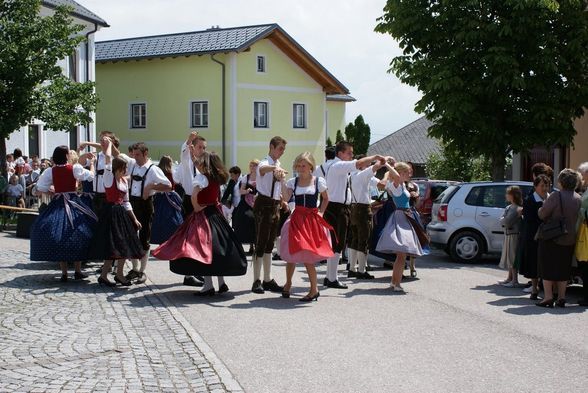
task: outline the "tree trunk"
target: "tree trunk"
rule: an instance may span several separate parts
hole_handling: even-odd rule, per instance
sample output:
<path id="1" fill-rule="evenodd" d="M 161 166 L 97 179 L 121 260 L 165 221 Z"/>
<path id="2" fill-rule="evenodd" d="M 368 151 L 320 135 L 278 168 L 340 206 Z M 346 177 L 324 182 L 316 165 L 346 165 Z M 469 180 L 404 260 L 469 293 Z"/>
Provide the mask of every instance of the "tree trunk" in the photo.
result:
<path id="1" fill-rule="evenodd" d="M 3 177 L 7 175 L 7 170 L 6 172 L 7 167 L 6 162 L 6 139 L 2 137 L 0 137 L 0 173 Z"/>
<path id="2" fill-rule="evenodd" d="M 491 175 L 492 177 L 492 181 L 505 181 L 505 174 L 506 158 L 504 154 L 497 153 L 493 155 L 491 159 L 492 167 L 492 171 Z"/>

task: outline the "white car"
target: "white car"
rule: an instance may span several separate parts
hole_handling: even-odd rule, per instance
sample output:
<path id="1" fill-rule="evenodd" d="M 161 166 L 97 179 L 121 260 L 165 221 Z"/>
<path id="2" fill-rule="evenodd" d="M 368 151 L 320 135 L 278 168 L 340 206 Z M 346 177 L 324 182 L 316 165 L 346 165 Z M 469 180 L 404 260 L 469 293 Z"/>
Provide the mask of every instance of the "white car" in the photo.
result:
<path id="1" fill-rule="evenodd" d="M 427 227 L 427 232 L 431 239 L 432 244 L 443 249 L 455 260 L 459 262 L 472 262 L 480 258 L 484 254 L 501 253 L 504 239 L 504 231 L 499 221 L 507 205 L 506 196 L 506 189 L 510 186 L 518 186 L 522 188 L 523 198 L 527 196 L 533 188 L 532 182 L 506 181 L 503 182 L 482 182 L 462 183 L 450 186 L 434 201 L 432 211 L 432 221 Z"/>

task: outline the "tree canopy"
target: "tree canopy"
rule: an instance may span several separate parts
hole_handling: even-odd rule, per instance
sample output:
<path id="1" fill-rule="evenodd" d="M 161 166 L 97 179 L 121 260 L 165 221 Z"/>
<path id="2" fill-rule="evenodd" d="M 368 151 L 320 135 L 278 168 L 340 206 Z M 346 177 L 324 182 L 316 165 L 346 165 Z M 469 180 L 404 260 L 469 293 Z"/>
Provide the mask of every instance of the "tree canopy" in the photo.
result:
<path id="1" fill-rule="evenodd" d="M 347 141 L 353 144 L 355 154 L 366 154 L 368 149 L 371 135 L 370 129 L 369 125 L 365 123 L 362 115 L 358 115 L 353 123 L 349 123 L 345 128 L 345 136 Z"/>
<path id="2" fill-rule="evenodd" d="M 5 171 L 6 138 L 12 132 L 35 118 L 45 122 L 45 127 L 54 130 L 68 130 L 77 124 L 86 124 L 92 121 L 90 114 L 95 110 L 97 100 L 92 82 L 76 82 L 65 76 L 58 62 L 73 54 L 79 44 L 86 39 L 80 33 L 84 26 L 75 24 L 70 16 L 71 8 L 63 6 L 57 7 L 52 15 L 40 17 L 39 13 L 41 5 L 41 0 L 3 0 L 0 5 L 0 170 Z"/>
<path id="3" fill-rule="evenodd" d="M 575 134 L 573 119 L 582 116 L 588 104 L 588 16 L 586 0 L 468 0 L 460 1 L 388 0 L 375 31 L 389 34 L 398 40 L 403 54 L 392 59 L 390 71 L 395 73 L 401 81 L 419 89 L 423 96 L 414 109 L 436 123 L 429 129 L 429 134 L 442 140 L 453 149 L 467 155 L 482 156 L 491 161 L 494 180 L 503 180 L 506 155 L 526 151 L 537 145 L 550 146 L 571 143 Z"/>

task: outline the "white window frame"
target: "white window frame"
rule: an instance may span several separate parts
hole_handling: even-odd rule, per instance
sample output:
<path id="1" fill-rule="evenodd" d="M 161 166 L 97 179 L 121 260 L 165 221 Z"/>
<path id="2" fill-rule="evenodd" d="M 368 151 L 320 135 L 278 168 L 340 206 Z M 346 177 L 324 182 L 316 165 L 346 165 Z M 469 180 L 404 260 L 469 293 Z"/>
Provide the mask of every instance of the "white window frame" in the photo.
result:
<path id="1" fill-rule="evenodd" d="M 210 111 L 210 105 L 208 100 L 191 100 L 189 109 L 190 117 L 190 128 L 209 128 L 210 115 L 209 117 Z M 205 103 L 206 107 L 206 113 L 200 113 L 201 119 L 201 124 L 196 124 L 195 119 L 196 114 L 195 111 L 195 105 L 199 104 L 201 109 Z M 206 121 L 204 123 L 204 117 Z"/>
<path id="2" fill-rule="evenodd" d="M 308 129 L 308 104 L 301 102 L 292 102 L 292 128 L 295 130 L 303 130 Z M 303 109 L 302 118 L 302 125 L 298 125 L 298 113 L 296 112 L 296 108 L 301 105 Z"/>
<path id="3" fill-rule="evenodd" d="M 147 106 L 146 102 L 131 102 L 133 103 L 129 103 L 129 128 L 133 130 L 143 130 L 147 129 Z M 134 109 L 136 106 L 140 106 L 141 104 L 144 108 L 143 111 L 143 115 L 139 114 L 139 116 L 144 118 L 143 124 L 135 125 L 135 116 Z"/>
<path id="4" fill-rule="evenodd" d="M 266 56 L 263 54 L 257 54 L 256 57 L 255 68 L 256 66 L 256 72 L 259 74 L 266 74 L 267 72 L 267 56 Z M 263 59 L 263 70 L 260 71 L 259 66 L 259 60 L 260 58 Z"/>
<path id="5" fill-rule="evenodd" d="M 265 100 L 255 100 L 253 103 L 253 125 L 254 129 L 269 129 L 270 127 L 270 105 L 269 101 Z M 260 113 L 256 113 L 259 111 L 259 106 L 256 104 L 265 104 L 265 125 L 261 126 L 260 125 L 256 125 L 256 119 L 259 114 Z"/>

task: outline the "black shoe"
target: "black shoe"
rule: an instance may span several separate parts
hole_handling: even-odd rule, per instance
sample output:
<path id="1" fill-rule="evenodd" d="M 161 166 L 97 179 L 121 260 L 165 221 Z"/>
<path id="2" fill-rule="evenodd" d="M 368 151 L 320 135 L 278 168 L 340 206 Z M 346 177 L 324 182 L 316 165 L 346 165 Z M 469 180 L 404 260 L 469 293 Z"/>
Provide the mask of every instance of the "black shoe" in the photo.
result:
<path id="1" fill-rule="evenodd" d="M 262 285 L 260 280 L 257 280 L 253 282 L 252 289 L 251 289 L 253 293 L 259 294 L 263 294 L 265 292 Z"/>
<path id="2" fill-rule="evenodd" d="M 373 269 L 374 268 L 369 265 L 366 265 L 366 272 L 372 271 Z"/>
<path id="3" fill-rule="evenodd" d="M 199 282 L 194 276 L 185 276 L 183 281 L 183 285 L 190 286 L 203 286 L 203 283 Z"/>
<path id="4" fill-rule="evenodd" d="M 325 279 L 325 286 L 329 288 L 346 289 L 348 288 L 348 286 L 344 284 L 343 284 L 337 280 L 331 281 L 326 278 Z"/>
<path id="5" fill-rule="evenodd" d="M 588 298 L 585 298 L 581 300 L 578 303 L 578 305 L 584 307 L 588 307 Z"/>
<path id="6" fill-rule="evenodd" d="M 267 291 L 276 292 L 281 292 L 283 291 L 283 287 L 277 284 L 274 279 L 273 279 L 268 282 L 265 282 L 265 280 L 262 284 L 263 289 Z"/>
<path id="7" fill-rule="evenodd" d="M 347 274 L 347 278 L 355 278 L 357 277 L 359 273 L 354 271 L 348 270 Z"/>
<path id="8" fill-rule="evenodd" d="M 115 276 L 114 279 L 115 282 L 120 284 L 122 286 L 131 286 L 132 284 L 133 283 L 129 280 L 124 281 Z"/>
<path id="9" fill-rule="evenodd" d="M 531 293 L 530 298 L 530 300 L 538 300 L 538 293 Z"/>
<path id="10" fill-rule="evenodd" d="M 68 281 L 68 277 L 67 274 L 62 274 L 60 278 L 60 282 L 66 282 Z"/>
<path id="11" fill-rule="evenodd" d="M 142 273 L 139 273 L 139 276 L 136 281 L 136 284 L 142 284 L 146 282 L 147 278 L 146 274 L 144 272 L 140 272 Z"/>
<path id="12" fill-rule="evenodd" d="M 276 261 L 277 260 L 281 260 L 281 256 L 279 254 L 275 254 L 272 256 L 272 260 Z"/>
<path id="13" fill-rule="evenodd" d="M 196 280 L 200 281 L 200 282 L 204 283 L 204 278 L 201 276 L 194 276 Z"/>
<path id="14" fill-rule="evenodd" d="M 563 299 L 558 299 L 556 303 L 555 302 L 555 306 L 561 308 L 565 308 L 566 306 L 566 302 L 565 298 L 561 298 Z"/>
<path id="15" fill-rule="evenodd" d="M 100 275 L 98 278 L 98 283 L 101 285 L 105 285 L 109 287 L 115 287 L 116 285 L 116 283 L 112 282 L 107 279 L 103 279 Z"/>
<path id="16" fill-rule="evenodd" d="M 338 263 L 340 265 L 346 265 L 348 261 L 347 258 L 341 257 Z"/>
<path id="17" fill-rule="evenodd" d="M 80 280 L 88 278 L 88 275 L 82 272 L 75 272 L 74 275 L 74 279 L 76 280 Z"/>
<path id="18" fill-rule="evenodd" d="M 542 302 L 536 303 L 536 306 L 547 308 L 552 308 L 554 307 L 554 303 L 553 299 L 548 299 L 550 300 L 543 300 Z"/>
<path id="19" fill-rule="evenodd" d="M 221 294 L 229 291 L 229 287 L 225 284 L 227 283 L 223 283 L 219 288 L 218 290 L 218 294 Z"/>
<path id="20" fill-rule="evenodd" d="M 327 260 L 322 260 L 318 262 L 321 264 L 326 264 L 327 262 Z"/>
<path id="21" fill-rule="evenodd" d="M 366 272 L 362 273 L 358 272 L 355 277 L 358 279 L 370 280 L 375 278 L 374 277 L 374 276 Z"/>
<path id="22" fill-rule="evenodd" d="M 133 270 L 131 270 L 126 274 L 125 278 L 130 281 L 131 280 L 135 279 L 139 277 L 141 273 L 137 271 Z"/>
<path id="23" fill-rule="evenodd" d="M 313 296 L 306 295 L 298 300 L 302 302 L 307 302 L 318 301 L 319 295 L 320 297 L 320 292 L 318 292 Z"/>
<path id="24" fill-rule="evenodd" d="M 196 296 L 203 297 L 210 296 L 214 296 L 215 294 L 215 289 L 213 288 L 210 289 L 205 291 L 202 290 L 193 294 Z"/>

